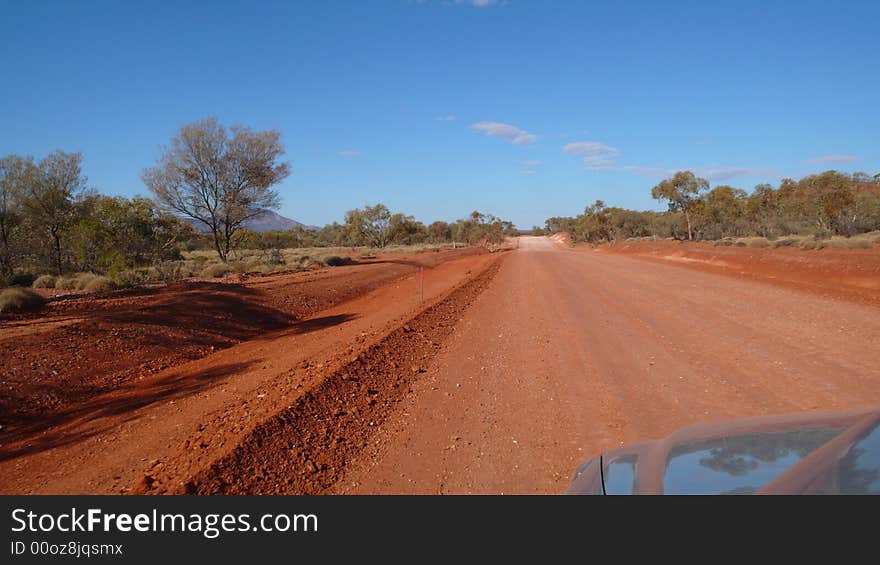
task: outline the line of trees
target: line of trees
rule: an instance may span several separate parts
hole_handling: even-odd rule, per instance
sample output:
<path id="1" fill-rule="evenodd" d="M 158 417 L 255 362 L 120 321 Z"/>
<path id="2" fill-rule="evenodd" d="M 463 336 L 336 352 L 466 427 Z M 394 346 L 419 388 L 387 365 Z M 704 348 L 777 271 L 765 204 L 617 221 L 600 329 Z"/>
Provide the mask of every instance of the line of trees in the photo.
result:
<path id="1" fill-rule="evenodd" d="M 59 274 L 65 271 L 85 271 L 108 272 L 177 257 L 180 252 L 175 243 L 191 231 L 174 217 L 162 213 L 151 200 L 143 198 L 130 199 L 100 195 L 87 187 L 87 179 L 82 173 L 82 154 L 56 151 L 38 161 L 28 156 L 11 155 L 0 158 L 0 282 L 9 283 L 23 275 L 21 271 Z"/>
<path id="2" fill-rule="evenodd" d="M 466 217 L 455 222 L 435 221 L 427 226 L 410 215 L 392 212 L 382 202 L 347 211 L 344 223 L 333 222 L 318 230 L 301 228 L 281 231 L 253 232 L 243 229 L 239 246 L 254 249 L 277 249 L 303 247 L 354 247 L 363 246 L 379 248 L 395 245 L 438 244 L 456 242 L 461 244 L 494 246 L 502 243 L 506 237 L 518 234 L 513 223 L 475 210 Z"/>
<path id="3" fill-rule="evenodd" d="M 13 155 L 0 158 L 0 282 L 13 283 L 23 273 L 60 273 L 68 271 L 118 272 L 137 266 L 178 258 L 180 253 L 179 243 L 192 235 L 191 227 L 172 216 L 161 212 L 152 200 L 138 197 L 131 199 L 101 195 L 86 187 L 86 180 L 81 171 L 82 155 L 55 151 L 41 160 Z"/>
<path id="4" fill-rule="evenodd" d="M 598 243 L 647 236 L 694 240 L 714 240 L 730 237 L 760 236 L 770 238 L 786 235 L 812 235 L 822 238 L 834 235 L 851 236 L 880 229 L 880 174 L 870 176 L 864 173 L 849 174 L 833 171 L 808 176 L 799 180 L 783 179 L 777 188 L 767 184 L 757 185 L 751 193 L 724 184 L 710 189 L 708 182 L 689 171 L 681 171 L 657 184 L 651 191 L 652 197 L 668 204 L 666 212 L 638 211 L 608 206 L 600 200 L 585 208 L 584 213 L 574 217 L 553 217 L 545 221 L 545 229 L 550 232 L 568 231 L 575 241 Z"/>
<path id="5" fill-rule="evenodd" d="M 38 160 L 31 156 L 11 155 L 0 157 L 0 285 L 28 284 L 39 274 L 59 275 L 71 272 L 91 272 L 112 275 L 180 259 L 182 250 L 213 249 L 224 264 L 236 247 L 271 249 L 313 246 L 382 246 L 448 242 L 496 244 L 515 232 L 512 223 L 478 211 L 454 223 L 438 221 L 426 226 L 409 215 L 391 212 L 383 203 L 349 211 L 342 223 L 334 223 L 317 230 L 301 229 L 259 233 L 246 229 L 247 222 L 264 211 L 280 207 L 280 197 L 275 187 L 290 174 L 290 164 L 281 160 L 284 150 L 277 130 L 257 131 L 239 125 L 226 129 L 214 117 L 183 126 L 161 152 L 154 166 L 145 169 L 141 177 L 153 198 L 104 196 L 89 186 L 82 169 L 83 154 L 57 150 Z"/>

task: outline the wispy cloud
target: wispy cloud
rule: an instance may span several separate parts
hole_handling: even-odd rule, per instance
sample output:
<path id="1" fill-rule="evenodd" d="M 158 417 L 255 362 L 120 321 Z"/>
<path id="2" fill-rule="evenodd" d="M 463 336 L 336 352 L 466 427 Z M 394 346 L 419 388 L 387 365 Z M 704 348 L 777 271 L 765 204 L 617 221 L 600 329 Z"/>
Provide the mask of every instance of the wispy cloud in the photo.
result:
<path id="1" fill-rule="evenodd" d="M 537 140 L 537 136 L 510 124 L 496 122 L 482 121 L 469 126 L 473 129 L 482 132 L 488 136 L 497 137 L 510 140 L 515 144 L 524 144 L 533 142 Z"/>
<path id="2" fill-rule="evenodd" d="M 624 166 L 615 168 L 616 171 L 625 172 L 630 172 L 650 176 L 657 176 L 659 177 L 671 175 L 675 173 L 678 169 L 671 169 L 659 167 L 645 166 Z"/>
<path id="3" fill-rule="evenodd" d="M 480 8 L 485 8 L 495 6 L 503 6 L 507 4 L 509 0 L 452 0 L 452 3 L 459 5 L 465 5 Z M 419 4 L 430 4 L 432 0 L 409 0 L 412 2 Z M 438 3 L 449 4 L 451 0 L 444 0 Z"/>
<path id="4" fill-rule="evenodd" d="M 507 2 L 499 2 L 499 0 L 455 0 L 455 4 L 463 4 L 470 5 L 475 7 L 484 8 L 493 6 L 498 5 L 502 5 Z"/>
<path id="5" fill-rule="evenodd" d="M 699 167 L 693 170 L 697 175 L 711 181 L 722 181 L 737 177 L 745 177 L 754 176 L 771 175 L 775 173 L 774 169 L 762 167 L 744 167 L 718 166 L 714 166 Z"/>
<path id="6" fill-rule="evenodd" d="M 526 167 L 534 167 L 542 165 L 542 161 L 538 160 L 530 159 L 526 159 L 524 160 L 519 160 L 518 163 Z"/>
<path id="7" fill-rule="evenodd" d="M 536 171 L 528 169 L 523 169 L 525 170 L 521 170 L 520 173 L 521 175 L 530 176 L 536 174 Z"/>
<path id="8" fill-rule="evenodd" d="M 698 167 L 685 167 L 673 168 L 646 166 L 629 166 L 615 167 L 610 170 L 640 174 L 653 177 L 666 177 L 674 175 L 677 171 L 692 170 L 696 176 L 704 178 L 710 181 L 722 181 L 737 177 L 771 175 L 776 173 L 775 169 L 760 167 L 739 167 L 729 166 L 709 165 Z"/>
<path id="9" fill-rule="evenodd" d="M 361 156 L 362 152 L 358 150 L 349 149 L 347 150 L 341 150 L 337 152 L 337 155 L 346 157 L 350 157 Z"/>
<path id="10" fill-rule="evenodd" d="M 566 144 L 562 148 L 564 152 L 575 155 L 583 156 L 585 166 L 588 170 L 616 172 L 626 172 L 661 178 L 674 175 L 677 171 L 690 170 L 695 174 L 710 181 L 722 181 L 737 177 L 771 175 L 777 173 L 774 169 L 763 167 L 745 167 L 718 165 L 714 164 L 695 167 L 665 167 L 649 166 L 617 165 L 617 159 L 621 153 L 618 149 L 596 141 L 579 141 Z"/>
<path id="11" fill-rule="evenodd" d="M 817 164 L 844 164 L 858 162 L 860 158 L 852 155 L 838 154 L 819 156 L 807 160 L 808 163 Z"/>
<path id="12" fill-rule="evenodd" d="M 620 152 L 617 148 L 601 143 L 592 141 L 580 141 L 567 144 L 563 146 L 563 151 L 570 154 L 579 155 L 583 156 L 584 164 L 586 168 L 593 170 L 607 170 L 613 168 L 616 160 Z"/>
<path id="13" fill-rule="evenodd" d="M 449 122 L 454 121 L 458 118 L 454 115 L 447 115 L 443 116 L 437 116 L 433 119 L 436 121 Z"/>

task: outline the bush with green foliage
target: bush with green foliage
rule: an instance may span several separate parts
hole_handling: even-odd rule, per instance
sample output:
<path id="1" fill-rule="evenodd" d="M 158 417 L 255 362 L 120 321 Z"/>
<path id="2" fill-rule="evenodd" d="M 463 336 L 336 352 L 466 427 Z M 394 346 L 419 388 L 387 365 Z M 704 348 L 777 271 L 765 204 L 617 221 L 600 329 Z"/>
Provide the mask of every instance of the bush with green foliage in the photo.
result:
<path id="1" fill-rule="evenodd" d="M 75 277 L 60 276 L 55 279 L 55 289 L 64 290 L 72 290 L 76 289 L 77 282 Z"/>
<path id="2" fill-rule="evenodd" d="M 102 293 L 111 291 L 117 288 L 115 283 L 109 278 L 102 276 L 95 276 L 93 277 L 89 277 L 84 285 L 83 290 L 89 293 Z"/>
<path id="3" fill-rule="evenodd" d="M 223 277 L 232 271 L 229 265 L 221 263 L 217 264 L 211 264 L 205 267 L 201 272 L 201 276 L 207 278 L 219 278 Z"/>
<path id="4" fill-rule="evenodd" d="M 83 273 L 76 273 L 75 278 L 74 289 L 80 291 L 85 291 L 91 282 L 100 276 L 90 272 L 85 272 Z"/>
<path id="5" fill-rule="evenodd" d="M 323 259 L 324 264 L 331 267 L 341 266 L 351 264 L 353 261 L 348 257 L 334 256 L 330 256 Z"/>
<path id="6" fill-rule="evenodd" d="M 18 272 L 5 279 L 6 286 L 21 286 L 25 287 L 30 286 L 34 283 L 37 277 L 33 274 L 28 272 Z"/>
<path id="7" fill-rule="evenodd" d="M 690 174 L 676 176 L 656 186 L 653 195 L 668 202 L 671 208 L 667 212 L 637 211 L 608 207 L 600 200 L 586 208 L 583 214 L 573 217 L 557 217 L 546 219 L 545 226 L 550 233 L 568 231 L 575 241 L 598 243 L 649 235 L 661 238 L 687 239 L 689 231 L 694 240 L 723 240 L 730 238 L 762 237 L 772 242 L 779 237 L 797 235 L 814 235 L 817 241 L 828 240 L 835 236 L 852 236 L 880 229 L 880 175 L 870 177 L 864 173 L 846 174 L 831 170 L 797 180 L 785 179 L 775 188 L 767 183 L 756 186 L 751 194 L 743 190 L 724 185 L 708 189 L 708 183 Z M 864 246 L 860 243 L 836 243 L 841 247 Z M 811 248 L 832 247 L 814 243 Z M 794 245 L 789 242 L 773 246 Z M 763 245 L 754 240 L 751 245 Z"/>

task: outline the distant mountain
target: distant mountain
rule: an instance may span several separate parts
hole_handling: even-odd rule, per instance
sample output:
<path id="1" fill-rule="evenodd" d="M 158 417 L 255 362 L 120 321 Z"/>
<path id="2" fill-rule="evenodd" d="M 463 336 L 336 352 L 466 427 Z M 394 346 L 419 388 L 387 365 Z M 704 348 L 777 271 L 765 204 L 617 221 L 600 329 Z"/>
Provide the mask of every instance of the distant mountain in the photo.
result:
<path id="1" fill-rule="evenodd" d="M 246 228 L 258 232 L 293 229 L 299 227 L 308 230 L 316 230 L 321 229 L 315 226 L 307 225 L 283 216 L 270 210 L 263 210 L 260 214 L 246 221 L 242 226 Z M 192 220 L 189 220 L 196 231 L 203 233 L 210 230 L 203 223 Z"/>
<path id="2" fill-rule="evenodd" d="M 309 230 L 316 230 L 320 228 L 314 226 L 306 225 L 292 219 L 290 219 L 270 210 L 263 210 L 261 214 L 252 218 L 244 223 L 244 227 L 258 232 L 293 229 L 299 227 Z"/>

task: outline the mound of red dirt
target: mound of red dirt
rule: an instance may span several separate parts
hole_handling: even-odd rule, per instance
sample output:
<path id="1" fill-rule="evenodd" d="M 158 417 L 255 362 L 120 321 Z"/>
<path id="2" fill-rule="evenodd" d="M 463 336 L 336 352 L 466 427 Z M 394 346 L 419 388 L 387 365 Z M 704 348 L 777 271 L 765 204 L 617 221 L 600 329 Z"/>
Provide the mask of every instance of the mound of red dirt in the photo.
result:
<path id="1" fill-rule="evenodd" d="M 117 387 L 269 332 L 288 327 L 301 319 L 364 294 L 414 271 L 420 266 L 429 267 L 465 255 L 486 252 L 476 247 L 432 253 L 412 254 L 385 254 L 350 265 L 319 270 L 246 277 L 230 277 L 231 283 L 191 281 L 165 287 L 131 290 L 104 296 L 84 295 L 53 301 L 42 312 L 0 317 L 0 424 L 37 418 L 48 411 Z"/>
<path id="2" fill-rule="evenodd" d="M 366 445 L 376 429 L 398 403 L 411 392 L 410 384 L 421 375 L 466 309 L 490 283 L 501 265 L 495 263 L 486 270 L 355 358 L 322 381 L 318 387 L 304 395 L 293 405 L 257 427 L 234 451 L 194 477 L 183 486 L 184 492 L 202 494 L 319 494 L 330 488 L 346 470 L 348 461 Z M 177 482 L 169 477 L 150 477 L 137 491 L 143 493 L 160 492 Z"/>
<path id="3" fill-rule="evenodd" d="M 797 248 L 757 248 L 716 246 L 709 243 L 666 241 L 634 242 L 599 247 L 595 251 L 623 254 L 645 259 L 677 264 L 689 268 L 763 281 L 778 285 L 807 291 L 830 297 L 845 299 L 860 303 L 880 305 L 880 248 L 868 249 L 836 249 L 804 250 Z"/>
<path id="4" fill-rule="evenodd" d="M 549 235 L 549 239 L 567 245 L 571 245 L 572 243 L 571 237 L 569 232 L 563 232 L 558 232 L 550 236 Z"/>

